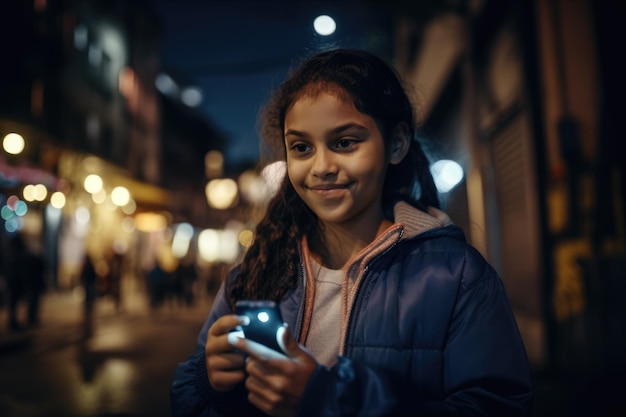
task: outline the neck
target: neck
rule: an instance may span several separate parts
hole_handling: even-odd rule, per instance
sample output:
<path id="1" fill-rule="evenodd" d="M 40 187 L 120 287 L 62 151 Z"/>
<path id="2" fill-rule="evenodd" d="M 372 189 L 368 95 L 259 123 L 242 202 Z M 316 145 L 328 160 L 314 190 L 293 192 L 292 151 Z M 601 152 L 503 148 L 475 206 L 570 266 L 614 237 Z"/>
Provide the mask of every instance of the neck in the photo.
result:
<path id="1" fill-rule="evenodd" d="M 392 225 L 392 222 L 384 218 L 382 212 L 373 219 L 361 219 L 347 223 L 324 223 L 322 231 L 325 246 L 327 249 L 327 257 L 317 259 L 326 267 L 332 269 L 341 269 L 348 261 L 365 247 L 371 243 L 374 239 Z M 313 248 L 314 253 L 323 253 L 318 251 Z"/>

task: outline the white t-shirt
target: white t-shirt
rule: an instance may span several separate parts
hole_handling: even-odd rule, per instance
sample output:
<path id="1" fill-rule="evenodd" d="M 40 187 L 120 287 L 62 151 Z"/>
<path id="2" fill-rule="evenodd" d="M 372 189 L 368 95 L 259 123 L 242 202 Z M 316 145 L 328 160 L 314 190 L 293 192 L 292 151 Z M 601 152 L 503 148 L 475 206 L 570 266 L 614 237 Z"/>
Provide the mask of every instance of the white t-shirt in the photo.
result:
<path id="1" fill-rule="evenodd" d="M 333 270 L 323 267 L 312 260 L 312 271 L 314 275 L 316 284 L 314 305 L 306 345 L 307 349 L 311 352 L 318 362 L 328 367 L 334 366 L 339 352 L 341 305 L 341 291 L 343 276 L 343 270 Z"/>

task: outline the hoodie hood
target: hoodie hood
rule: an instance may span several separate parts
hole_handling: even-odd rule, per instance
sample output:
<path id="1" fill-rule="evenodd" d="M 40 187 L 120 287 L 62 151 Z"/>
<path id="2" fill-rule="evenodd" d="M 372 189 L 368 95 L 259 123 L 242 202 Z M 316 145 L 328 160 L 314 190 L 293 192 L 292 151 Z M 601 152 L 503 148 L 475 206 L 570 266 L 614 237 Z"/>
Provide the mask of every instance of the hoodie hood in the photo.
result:
<path id="1" fill-rule="evenodd" d="M 402 239 L 408 239 L 433 229 L 447 226 L 453 223 L 447 214 L 438 209 L 431 207 L 425 212 L 418 209 L 406 202 L 401 201 L 394 206 L 394 224 L 403 224 L 404 232 Z"/>

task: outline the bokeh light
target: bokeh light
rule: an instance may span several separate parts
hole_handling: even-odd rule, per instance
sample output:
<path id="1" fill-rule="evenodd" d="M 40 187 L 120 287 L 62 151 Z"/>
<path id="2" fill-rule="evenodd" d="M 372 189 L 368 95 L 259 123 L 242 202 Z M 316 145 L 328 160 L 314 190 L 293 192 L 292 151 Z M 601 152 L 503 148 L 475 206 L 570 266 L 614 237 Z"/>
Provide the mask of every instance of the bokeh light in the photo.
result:
<path id="1" fill-rule="evenodd" d="M 33 188 L 33 196 L 36 201 L 42 201 L 46 199 L 48 192 L 46 186 L 42 184 L 36 184 Z"/>
<path id="2" fill-rule="evenodd" d="M 205 191 L 207 200 L 210 206 L 219 209 L 226 209 L 232 206 L 235 202 L 237 197 L 238 189 L 237 183 L 233 179 L 227 178 L 222 179 L 215 179 L 208 182 Z"/>
<path id="3" fill-rule="evenodd" d="M 22 194 L 25 200 L 31 202 L 35 200 L 34 193 L 34 185 L 30 184 L 29 184 L 24 187 Z"/>
<path id="4" fill-rule="evenodd" d="M 20 201 L 17 202 L 14 211 L 17 216 L 24 216 L 28 212 L 28 208 L 26 202 L 20 200 Z"/>
<path id="5" fill-rule="evenodd" d="M 7 153 L 15 155 L 20 154 L 24 150 L 25 144 L 24 138 L 20 134 L 14 133 L 9 133 L 4 137 L 3 142 L 3 148 Z"/>
<path id="6" fill-rule="evenodd" d="M 165 216 L 159 213 L 149 212 L 140 213 L 135 216 L 135 227 L 139 230 L 143 232 L 150 232 L 161 231 L 167 227 L 167 220 Z"/>
<path id="7" fill-rule="evenodd" d="M 90 174 L 85 178 L 84 183 L 84 187 L 86 191 L 92 194 L 94 194 L 98 192 L 102 189 L 103 186 L 103 182 L 101 177 L 95 174 Z"/>
<path id="8" fill-rule="evenodd" d="M 82 207 L 78 207 L 74 215 L 77 223 L 83 225 L 89 223 L 91 216 L 89 210 L 85 207 L 80 206 Z"/>
<path id="9" fill-rule="evenodd" d="M 96 192 L 91 195 L 92 199 L 93 202 L 97 204 L 101 204 L 105 202 L 107 197 L 107 194 L 104 188 L 101 188 L 100 190 Z"/>
<path id="10" fill-rule="evenodd" d="M 457 162 L 450 160 L 440 160 L 432 164 L 431 170 L 435 184 L 439 192 L 448 192 L 458 184 L 460 183 L 464 176 L 462 167 Z"/>
<path id="11" fill-rule="evenodd" d="M 172 255 L 176 258 L 182 258 L 187 255 L 189 249 L 190 243 L 194 233 L 193 228 L 189 223 L 180 223 L 176 228 L 172 242 Z"/>
<path id="12" fill-rule="evenodd" d="M 66 198 L 65 196 L 62 192 L 58 191 L 52 194 L 50 198 L 50 203 L 54 208 L 59 209 L 63 208 L 64 207 L 66 203 Z"/>
<path id="13" fill-rule="evenodd" d="M 192 87 L 187 87 L 182 90 L 181 95 L 181 101 L 186 105 L 190 107 L 198 107 L 202 103 L 203 99 L 202 91 L 198 87 L 190 86 Z"/>
<path id="14" fill-rule="evenodd" d="M 226 230 L 204 229 L 198 236 L 198 249 L 200 257 L 207 262 L 233 262 L 239 254 L 240 247 L 237 233 L 233 230 Z"/>
<path id="15" fill-rule="evenodd" d="M 113 189 L 111 193 L 111 199 L 114 204 L 119 207 L 125 206 L 129 202 L 130 198 L 130 194 L 127 188 L 122 186 L 118 186 Z"/>
<path id="16" fill-rule="evenodd" d="M 209 178 L 214 178 L 218 177 L 222 175 L 224 163 L 224 157 L 221 152 L 214 150 L 208 152 L 205 156 L 205 166 L 206 176 Z"/>
<path id="17" fill-rule="evenodd" d="M 248 229 L 244 229 L 239 232 L 239 237 L 238 235 L 239 242 L 243 247 L 248 248 L 252 245 L 254 237 L 254 232 Z"/>
<path id="18" fill-rule="evenodd" d="M 128 203 L 123 206 L 122 207 L 122 212 L 129 215 L 133 214 L 136 210 L 137 209 L 137 205 L 135 201 L 134 201 L 131 197 L 128 202 Z"/>
<path id="19" fill-rule="evenodd" d="M 123 230 L 127 233 L 133 233 L 136 229 L 135 220 L 131 217 L 126 217 L 122 220 L 121 225 Z"/>
<path id="20" fill-rule="evenodd" d="M 316 32 L 320 35 L 324 36 L 328 36 L 334 33 L 336 29 L 336 24 L 333 18 L 327 15 L 320 15 L 314 19 L 313 25 Z"/>
<path id="21" fill-rule="evenodd" d="M 6 200 L 6 204 L 0 208 L 0 216 L 5 222 L 4 227 L 7 232 L 11 234 L 20 230 L 24 227 L 25 221 L 25 217 L 28 211 L 28 207 L 26 202 L 19 199 L 16 195 L 12 195 Z"/>

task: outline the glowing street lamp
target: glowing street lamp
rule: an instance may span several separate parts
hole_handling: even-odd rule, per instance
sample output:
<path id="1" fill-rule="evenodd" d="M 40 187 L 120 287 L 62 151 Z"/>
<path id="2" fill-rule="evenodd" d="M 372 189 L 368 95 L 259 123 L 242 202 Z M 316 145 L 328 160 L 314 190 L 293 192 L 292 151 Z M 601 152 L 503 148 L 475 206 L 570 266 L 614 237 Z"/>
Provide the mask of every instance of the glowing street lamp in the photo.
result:
<path id="1" fill-rule="evenodd" d="M 321 15 L 314 19 L 313 25 L 316 32 L 320 35 L 324 36 L 328 36 L 334 33 L 336 29 L 336 24 L 333 18 L 327 15 Z"/>

